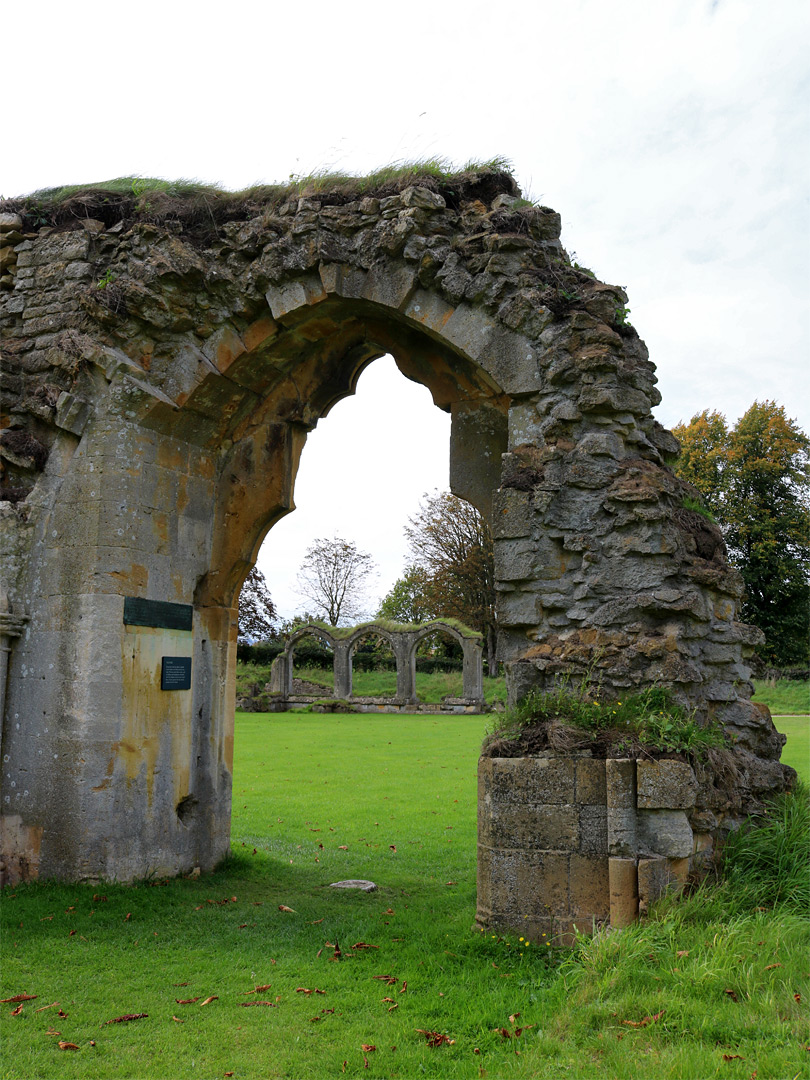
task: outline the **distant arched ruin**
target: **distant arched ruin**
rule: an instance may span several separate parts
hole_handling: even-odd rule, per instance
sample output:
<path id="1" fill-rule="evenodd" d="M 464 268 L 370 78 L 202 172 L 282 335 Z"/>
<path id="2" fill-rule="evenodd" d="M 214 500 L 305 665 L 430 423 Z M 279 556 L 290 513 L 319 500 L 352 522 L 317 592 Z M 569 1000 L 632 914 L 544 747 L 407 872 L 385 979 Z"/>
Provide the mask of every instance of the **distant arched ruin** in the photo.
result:
<path id="1" fill-rule="evenodd" d="M 296 643 L 303 637 L 311 635 L 324 641 L 334 653 L 334 698 L 351 703 L 354 711 L 407 711 L 418 705 L 415 676 L 417 647 L 423 640 L 439 631 L 455 640 L 462 650 L 462 694 L 445 702 L 443 707 L 431 711 L 462 712 L 482 711 L 485 707 L 483 685 L 483 663 L 481 635 L 443 620 L 434 620 L 427 623 L 410 626 L 371 622 L 348 628 L 328 628 L 315 622 L 299 627 L 289 636 L 284 650 L 273 662 L 269 687 L 271 710 L 278 711 L 306 703 L 310 695 L 295 694 L 293 684 L 293 659 Z M 377 635 L 388 642 L 395 658 L 397 682 L 396 694 L 389 698 L 357 700 L 353 694 L 352 671 L 352 656 L 357 643 L 368 634 Z"/>
<path id="2" fill-rule="evenodd" d="M 703 719 L 734 733 L 740 770 L 738 807 L 790 779 L 778 760 L 782 742 L 766 713 L 752 704 L 745 657 L 761 636 L 736 620 L 742 581 L 727 563 L 719 530 L 688 506 L 694 492 L 667 467 L 679 445 L 651 416 L 659 397 L 646 348 L 627 321 L 626 294 L 572 263 L 560 243 L 560 215 L 525 201 L 508 173 L 487 169 L 442 178 L 413 172 L 376 182 L 331 183 L 247 193 L 83 191 L 0 204 L 0 340 L 3 349 L 2 530 L 5 609 L 0 615 L 0 655 L 8 660 L 2 728 L 2 835 L 5 878 L 124 879 L 213 868 L 229 849 L 238 594 L 268 529 L 293 508 L 294 479 L 308 433 L 355 384 L 365 365 L 386 352 L 451 415 L 450 485 L 489 517 L 495 542 L 500 658 L 506 667 L 510 698 L 591 669 L 608 695 L 656 682 L 666 684 Z"/>

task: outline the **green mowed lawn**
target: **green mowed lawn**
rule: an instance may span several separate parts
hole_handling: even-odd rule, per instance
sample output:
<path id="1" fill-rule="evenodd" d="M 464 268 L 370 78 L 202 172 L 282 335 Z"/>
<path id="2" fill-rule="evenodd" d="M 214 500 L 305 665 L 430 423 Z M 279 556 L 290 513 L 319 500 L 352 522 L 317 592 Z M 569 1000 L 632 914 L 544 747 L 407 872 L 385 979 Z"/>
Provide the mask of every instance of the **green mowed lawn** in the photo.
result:
<path id="1" fill-rule="evenodd" d="M 810 716 L 773 716 L 774 724 L 778 731 L 787 736 L 787 741 L 782 752 L 781 761 L 793 767 L 805 782 L 810 784 Z"/>
<path id="2" fill-rule="evenodd" d="M 665 908 L 645 925 L 569 952 L 475 930 L 476 763 L 487 718 L 374 715 L 237 714 L 232 859 L 220 872 L 200 879 L 120 885 L 32 885 L 5 890 L 2 906 L 2 998 L 37 994 L 34 1000 L 1 1004 L 2 1078 L 185 1077 L 519 1077 L 600 1076 L 633 1077 L 792 1077 L 806 1069 L 807 926 L 787 910 L 726 911 L 721 900 L 694 900 Z M 354 877 L 373 879 L 379 888 L 368 894 L 330 889 L 328 883 Z"/>

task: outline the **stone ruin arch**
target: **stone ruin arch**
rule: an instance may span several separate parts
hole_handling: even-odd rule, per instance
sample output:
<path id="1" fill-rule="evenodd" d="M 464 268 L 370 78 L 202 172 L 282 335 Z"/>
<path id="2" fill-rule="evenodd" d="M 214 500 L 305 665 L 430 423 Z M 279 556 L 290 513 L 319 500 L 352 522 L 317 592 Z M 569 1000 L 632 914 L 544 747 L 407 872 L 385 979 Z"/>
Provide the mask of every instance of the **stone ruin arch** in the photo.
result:
<path id="1" fill-rule="evenodd" d="M 277 696 L 271 708 L 280 710 L 287 707 L 291 699 L 297 703 L 302 699 L 293 695 L 293 656 L 297 642 L 308 635 L 326 642 L 333 651 L 334 697 L 341 700 L 354 701 L 352 677 L 354 649 L 359 641 L 371 634 L 381 637 L 389 644 L 396 662 L 397 689 L 393 698 L 355 701 L 353 707 L 367 711 L 385 706 L 400 711 L 418 704 L 415 681 L 417 648 L 421 641 L 438 632 L 446 634 L 461 646 L 463 657 L 463 689 L 461 697 L 451 703 L 458 711 L 484 708 L 483 677 L 483 653 L 480 635 L 472 632 L 463 633 L 455 626 L 443 620 L 432 620 L 424 624 L 411 626 L 382 623 L 373 621 L 350 628 L 327 628 L 318 623 L 310 623 L 295 630 L 289 637 L 283 652 L 273 661 L 269 686 L 270 694 Z"/>
<path id="2" fill-rule="evenodd" d="M 560 215 L 545 207 L 526 205 L 510 175 L 486 169 L 445 179 L 409 175 L 374 188 L 278 189 L 239 199 L 160 196 L 145 206 L 134 197 L 88 190 L 49 206 L 46 225 L 24 199 L 1 205 L 0 337 L 4 356 L 2 563 L 7 604 L 0 623 L 0 649 L 8 661 L 2 728 L 2 862 L 6 878 L 133 878 L 211 868 L 228 852 L 238 591 L 270 526 L 293 508 L 294 479 L 307 434 L 355 384 L 364 366 L 386 352 L 451 415 L 450 488 L 489 516 L 495 541 L 500 659 L 505 665 L 511 698 L 591 667 L 609 694 L 656 682 L 673 686 L 681 700 L 738 736 L 741 801 L 790 781 L 778 760 L 782 739 L 753 703 L 744 657 L 761 635 L 735 618 L 742 581 L 727 564 L 719 531 L 683 504 L 691 490 L 666 465 L 679 446 L 650 412 L 659 399 L 646 347 L 624 318 L 626 294 L 572 265 L 560 243 Z"/>

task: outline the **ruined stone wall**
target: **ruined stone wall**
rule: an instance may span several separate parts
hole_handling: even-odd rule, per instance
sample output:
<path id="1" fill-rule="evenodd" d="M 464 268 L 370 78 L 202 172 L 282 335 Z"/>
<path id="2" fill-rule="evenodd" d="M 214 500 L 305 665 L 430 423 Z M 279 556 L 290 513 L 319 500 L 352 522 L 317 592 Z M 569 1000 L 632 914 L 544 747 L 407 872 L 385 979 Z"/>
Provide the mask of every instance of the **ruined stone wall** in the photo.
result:
<path id="1" fill-rule="evenodd" d="M 716 808 L 704 770 L 700 780 L 689 763 L 678 760 L 593 759 L 587 751 L 574 756 L 541 755 L 517 758 L 482 757 L 479 761 L 478 920 L 483 926 L 519 931 L 535 943 L 571 944 L 577 932 L 589 934 L 604 924 L 621 929 L 648 912 L 651 905 L 668 891 L 680 891 L 690 874 L 703 871 L 712 857 L 714 840 L 711 828 L 717 821 L 709 807 Z"/>
<path id="2" fill-rule="evenodd" d="M 285 191 L 222 202 L 155 196 L 147 200 L 91 191 L 49 206 L 23 200 L 1 206 L 0 345 L 2 349 L 2 567 L 11 615 L 22 629 L 12 641 L 3 728 L 2 802 L 11 865 L 23 874 L 131 876 L 214 864 L 227 849 L 237 596 L 267 529 L 293 506 L 294 477 L 307 433 L 354 386 L 365 364 L 387 352 L 451 414 L 451 486 L 490 515 L 495 542 L 500 644 L 513 701 L 531 688 L 590 671 L 607 696 L 652 683 L 671 685 L 681 701 L 735 734 L 741 763 L 757 792 L 786 784 L 791 776 L 778 762 L 782 739 L 752 702 L 745 658 L 760 634 L 735 620 L 741 580 L 727 564 L 720 532 L 683 502 L 695 493 L 667 468 L 678 444 L 651 416 L 659 397 L 646 348 L 625 318 L 627 295 L 571 264 L 560 242 L 560 217 L 548 208 L 526 205 L 508 174 L 483 172 L 440 182 L 430 177 L 392 181 L 378 190 Z M 182 604 L 193 611 L 190 639 L 135 633 L 122 619 L 126 597 Z M 160 689 L 156 663 L 167 651 L 192 657 L 193 687 L 172 698 Z"/>

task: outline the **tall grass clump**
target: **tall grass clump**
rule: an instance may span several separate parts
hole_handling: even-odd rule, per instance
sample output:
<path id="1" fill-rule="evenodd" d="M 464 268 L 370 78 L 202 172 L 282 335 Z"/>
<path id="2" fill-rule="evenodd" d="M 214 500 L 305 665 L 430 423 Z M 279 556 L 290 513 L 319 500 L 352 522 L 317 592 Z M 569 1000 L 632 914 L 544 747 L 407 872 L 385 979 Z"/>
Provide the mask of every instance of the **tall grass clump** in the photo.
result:
<path id="1" fill-rule="evenodd" d="M 729 835 L 723 850 L 723 877 L 743 907 L 757 907 L 782 905 L 799 913 L 810 914 L 810 789 L 800 781 L 794 791 L 778 795 L 758 814 L 749 818 L 741 828 Z"/>

